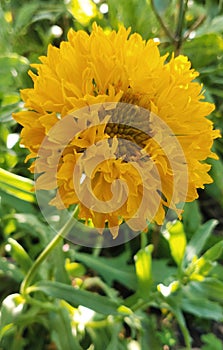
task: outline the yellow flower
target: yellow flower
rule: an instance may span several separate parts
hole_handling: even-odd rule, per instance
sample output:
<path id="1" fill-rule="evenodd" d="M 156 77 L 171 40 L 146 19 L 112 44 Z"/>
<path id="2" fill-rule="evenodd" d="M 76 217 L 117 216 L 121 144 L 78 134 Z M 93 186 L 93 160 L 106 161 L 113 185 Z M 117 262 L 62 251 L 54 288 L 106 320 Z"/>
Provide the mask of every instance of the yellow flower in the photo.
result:
<path id="1" fill-rule="evenodd" d="M 92 221 L 100 233 L 107 224 L 113 236 L 117 237 L 119 225 L 124 221 L 135 231 L 144 229 L 148 220 L 163 224 L 166 208 L 172 208 L 179 216 L 182 211 L 176 208 L 179 203 L 193 200 L 198 197 L 197 189 L 213 181 L 208 174 L 210 166 L 204 162 L 209 157 L 217 158 L 211 151 L 213 141 L 220 133 L 214 130 L 211 121 L 206 118 L 215 108 L 212 104 L 202 101 L 204 97 L 201 85 L 194 80 L 199 74 L 191 68 L 191 64 L 185 56 L 171 57 L 167 62 L 167 55 L 161 57 L 157 44 L 153 40 L 145 41 L 137 34 L 130 35 L 130 29 L 121 28 L 116 32 L 106 33 L 94 23 L 91 35 L 81 31 L 69 30 L 67 42 L 62 42 L 59 49 L 49 45 L 47 56 L 40 57 L 41 64 L 31 65 L 38 73 L 29 72 L 35 87 L 20 92 L 25 103 L 26 110 L 14 114 L 14 118 L 24 127 L 21 134 L 22 142 L 30 151 L 28 158 L 36 158 L 31 167 L 31 171 L 41 174 L 36 181 L 37 189 L 57 189 L 57 194 L 51 203 L 60 209 L 67 208 L 73 204 L 79 204 L 79 218 Z"/>

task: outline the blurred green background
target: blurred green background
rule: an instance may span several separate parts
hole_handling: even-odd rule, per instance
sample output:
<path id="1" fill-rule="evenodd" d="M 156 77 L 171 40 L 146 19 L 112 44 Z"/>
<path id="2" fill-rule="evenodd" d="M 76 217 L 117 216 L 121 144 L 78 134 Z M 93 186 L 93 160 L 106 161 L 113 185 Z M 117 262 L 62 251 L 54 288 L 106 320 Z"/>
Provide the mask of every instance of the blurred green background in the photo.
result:
<path id="1" fill-rule="evenodd" d="M 160 51 L 187 55 L 200 75 L 198 79 L 203 85 L 207 101 L 215 103 L 216 108 L 210 117 L 218 129 L 223 130 L 223 0 L 217 0 L 118 0 L 70 0 L 47 1 L 31 0 L 0 0 L 0 206 L 0 299 L 2 303 L 0 318 L 0 350 L 56 349 L 67 350 L 78 349 L 101 350 L 105 349 L 158 350 L 198 348 L 204 350 L 222 350 L 223 334 L 223 270 L 222 266 L 223 208 L 223 139 L 216 140 L 213 147 L 219 157 L 218 161 L 208 160 L 212 166 L 211 172 L 214 182 L 199 192 L 200 198 L 192 203 L 186 204 L 182 224 L 177 223 L 175 229 L 184 253 L 179 264 L 174 240 L 167 240 L 154 224 L 148 228 L 148 232 L 141 242 L 139 237 L 122 246 L 105 250 L 90 249 L 69 245 L 66 241 L 56 248 L 57 257 L 45 262 L 39 274 L 38 280 L 56 281 L 57 285 L 40 285 L 40 290 L 31 299 L 25 299 L 19 294 L 19 286 L 32 263 L 54 235 L 44 221 L 36 202 L 35 196 L 31 191 L 33 180 L 24 161 L 28 151 L 18 145 L 21 127 L 12 119 L 12 113 L 24 108 L 18 90 L 32 86 L 32 82 L 27 73 L 30 64 L 38 61 L 38 57 L 46 54 L 48 43 L 58 46 L 64 40 L 70 27 L 90 32 L 94 20 L 106 30 L 117 29 L 122 24 L 141 34 L 144 39 L 155 38 L 160 41 Z M 197 263 L 188 255 L 191 248 L 197 256 Z M 116 307 L 122 307 L 121 311 L 116 315 Z M 153 246 L 153 252 L 145 248 Z M 139 279 L 143 270 L 143 282 Z M 167 296 L 164 287 L 169 287 Z M 78 286 L 76 294 L 73 286 Z"/>

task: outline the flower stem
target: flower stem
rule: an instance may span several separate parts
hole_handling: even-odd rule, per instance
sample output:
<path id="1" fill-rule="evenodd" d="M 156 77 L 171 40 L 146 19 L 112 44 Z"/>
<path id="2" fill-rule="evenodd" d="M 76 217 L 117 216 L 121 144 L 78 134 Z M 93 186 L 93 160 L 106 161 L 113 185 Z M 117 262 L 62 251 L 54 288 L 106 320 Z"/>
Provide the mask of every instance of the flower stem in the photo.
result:
<path id="1" fill-rule="evenodd" d="M 179 11 L 178 21 L 176 30 L 175 39 L 175 54 L 178 55 L 180 54 L 180 49 L 182 44 L 183 38 L 183 34 L 182 36 L 184 22 L 185 16 L 186 13 L 188 0 L 180 0 Z"/>
<path id="2" fill-rule="evenodd" d="M 77 213 L 78 207 L 79 206 L 77 206 L 72 214 L 70 218 L 57 234 L 50 242 L 38 257 L 35 261 L 25 277 L 21 285 L 20 289 L 20 293 L 25 296 L 27 288 L 29 287 L 39 268 L 39 267 L 42 263 L 48 256 L 51 252 L 57 245 L 67 234 L 74 225 L 76 221 L 74 219 L 75 214 Z"/>
<path id="3" fill-rule="evenodd" d="M 155 5 L 154 0 L 151 0 L 151 6 L 153 11 L 165 33 L 172 43 L 174 41 L 174 37 L 173 35 L 167 26 L 164 22 L 161 15 L 160 15 L 158 10 L 157 9 Z"/>
<path id="4" fill-rule="evenodd" d="M 141 249 L 144 249 L 146 247 L 147 243 L 147 234 L 145 232 L 141 232 L 140 236 L 141 234 Z"/>

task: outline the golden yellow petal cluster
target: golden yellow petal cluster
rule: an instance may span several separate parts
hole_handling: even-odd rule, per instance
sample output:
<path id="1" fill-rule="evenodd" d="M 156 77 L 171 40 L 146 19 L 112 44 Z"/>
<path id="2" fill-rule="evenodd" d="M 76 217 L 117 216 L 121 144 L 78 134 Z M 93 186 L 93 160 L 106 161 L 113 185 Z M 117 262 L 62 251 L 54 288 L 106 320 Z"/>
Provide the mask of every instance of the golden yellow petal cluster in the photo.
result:
<path id="1" fill-rule="evenodd" d="M 79 218 L 92 221 L 101 233 L 106 224 L 111 230 L 113 237 L 117 235 L 119 225 L 125 219 L 134 230 L 142 229 L 147 220 L 152 220 L 162 225 L 165 215 L 165 207 L 174 209 L 179 215 L 176 206 L 180 201 L 192 201 L 198 197 L 197 190 L 213 180 L 208 174 L 210 167 L 205 161 L 208 157 L 217 157 L 210 151 L 214 140 L 220 133 L 214 130 L 211 121 L 206 118 L 214 109 L 213 104 L 203 101 L 202 85 L 194 80 L 199 74 L 191 68 L 191 64 L 186 56 L 171 57 L 161 56 L 156 42 L 150 40 L 145 42 L 139 34 L 130 34 L 130 29 L 121 28 L 117 31 L 105 32 L 98 25 L 94 24 L 90 35 L 83 31 L 69 30 L 67 42 L 62 42 L 59 48 L 49 45 L 47 55 L 40 58 L 41 63 L 32 65 L 33 71 L 29 72 L 34 84 L 33 88 L 22 90 L 21 94 L 24 101 L 26 110 L 14 114 L 14 118 L 24 127 L 21 133 L 22 144 L 30 150 L 29 158 L 36 158 L 31 167 L 31 171 L 41 174 L 37 181 L 37 188 L 46 190 L 57 189 L 57 194 L 51 203 L 61 209 L 74 204 L 79 204 Z M 171 147 L 171 136 L 175 137 L 184 156 L 187 169 L 186 182 L 180 164 L 176 143 Z M 137 106 L 138 110 L 133 109 L 135 125 L 131 126 L 131 112 L 121 108 L 118 119 L 114 119 L 115 112 L 119 104 Z M 155 115 L 172 131 L 166 136 L 165 129 L 155 130 Z M 174 172 L 167 152 L 173 155 L 172 160 L 176 165 Z M 139 110 L 145 110 L 149 113 L 141 119 Z M 160 146 L 168 138 L 167 146 L 168 152 Z M 122 138 L 129 142 L 128 146 L 120 143 Z M 130 144 L 136 145 L 139 149 L 130 150 Z M 181 194 L 181 187 L 185 186 L 186 195 Z M 94 196 L 89 198 L 89 185 Z M 174 194 L 174 188 L 177 184 L 178 192 Z M 116 181 L 116 192 L 112 183 Z M 114 206 L 113 195 L 118 206 Z M 83 114 L 78 112 L 85 107 Z M 84 173 L 83 186 L 81 178 Z M 91 110 L 94 105 L 99 107 Z"/>

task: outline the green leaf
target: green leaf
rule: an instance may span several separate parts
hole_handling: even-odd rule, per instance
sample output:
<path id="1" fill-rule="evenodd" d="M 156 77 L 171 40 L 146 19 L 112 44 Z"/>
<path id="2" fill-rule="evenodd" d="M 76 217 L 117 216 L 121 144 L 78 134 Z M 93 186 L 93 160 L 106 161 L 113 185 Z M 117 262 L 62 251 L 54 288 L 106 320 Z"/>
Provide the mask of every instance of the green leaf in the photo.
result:
<path id="1" fill-rule="evenodd" d="M 119 335 L 121 331 L 122 328 L 122 324 L 120 323 L 116 323 L 118 324 L 113 324 L 112 326 L 112 330 L 111 339 L 107 347 L 106 346 L 106 350 L 111 350 L 118 349 L 119 347 L 119 341 L 120 343 Z"/>
<path id="2" fill-rule="evenodd" d="M 15 260 L 19 265 L 24 273 L 27 273 L 32 265 L 33 263 L 31 259 L 27 253 L 24 249 L 17 241 L 12 238 L 8 238 L 8 242 L 10 246 L 10 254 Z"/>
<path id="3" fill-rule="evenodd" d="M 18 267 L 14 264 L 5 258 L 4 257 L 0 257 L 0 276 L 11 278 L 15 281 L 19 283 L 21 282 L 24 276 L 24 275 Z"/>
<path id="4" fill-rule="evenodd" d="M 186 246 L 186 236 L 184 230 L 183 224 L 179 221 L 174 222 L 176 223 L 168 223 L 166 227 L 166 229 L 163 233 L 164 237 L 167 239 L 170 248 L 171 254 L 177 265 L 180 266 L 183 259 Z"/>
<path id="5" fill-rule="evenodd" d="M 168 266 L 169 261 L 166 259 L 153 259 L 152 262 L 152 275 L 155 283 L 157 284 L 163 282 L 161 283 L 165 283 L 166 279 L 167 281 L 171 275 L 175 275 L 177 271 L 177 268 L 174 266 Z"/>
<path id="6" fill-rule="evenodd" d="M 220 258 L 222 256 L 223 250 L 223 240 L 221 240 L 221 241 L 217 243 L 212 247 L 207 250 L 202 256 L 206 261 L 210 261 L 213 262 Z"/>
<path id="7" fill-rule="evenodd" d="M 0 120 L 3 124 L 3 122 L 7 122 L 12 120 L 12 113 L 14 113 L 18 111 L 19 111 L 19 103 L 14 103 L 16 104 L 12 104 L 2 107 L 0 111 Z"/>
<path id="8" fill-rule="evenodd" d="M 17 213 L 15 214 L 9 215 L 4 219 L 7 220 L 15 220 L 17 230 L 21 230 L 24 234 L 28 233 L 32 236 L 36 237 L 40 241 L 41 241 L 43 248 L 49 241 L 51 232 L 51 228 L 39 220 L 37 215 L 30 214 L 26 213 Z M 34 247 L 31 247 L 29 251 L 34 250 Z"/>
<path id="9" fill-rule="evenodd" d="M 187 312 L 199 317 L 204 318 L 220 321 L 223 319 L 223 309 L 220 305 L 215 302 L 199 297 L 199 299 L 192 296 L 189 298 L 187 294 L 187 298 L 182 298 L 182 309 Z"/>
<path id="10" fill-rule="evenodd" d="M 22 213 L 29 213 L 36 214 L 36 211 L 33 205 L 29 202 L 23 200 L 23 199 L 15 197 L 15 196 L 8 193 L 0 189 L 0 196 L 1 200 L 0 203 L 0 207 L 4 207 L 5 206 L 9 208 L 13 208 L 19 212 Z"/>
<path id="11" fill-rule="evenodd" d="M 111 338 L 109 330 L 106 326 L 106 328 L 100 328 L 96 329 L 89 327 L 87 327 L 87 332 L 90 336 L 91 340 L 91 342 L 93 345 L 93 349 L 98 350 L 102 349 L 106 349 L 107 350 L 107 344 L 109 344 L 110 338 Z M 115 330 L 114 331 L 115 333 Z"/>
<path id="12" fill-rule="evenodd" d="M 202 222 L 202 218 L 199 206 L 199 204 L 198 200 L 196 200 L 192 202 L 185 203 L 183 210 L 183 221 L 184 229 L 187 234 L 194 233 L 197 231 Z"/>
<path id="13" fill-rule="evenodd" d="M 209 159 L 209 164 L 211 164 L 210 176 L 215 180 L 214 181 L 212 184 L 207 185 L 205 189 L 208 194 L 212 197 L 214 197 L 217 201 L 223 208 L 223 183 L 222 179 L 223 169 L 223 162 L 219 159 L 220 160 Z"/>
<path id="14" fill-rule="evenodd" d="M 199 69 L 202 67 L 206 67 L 213 64 L 216 64 L 216 57 L 217 55 L 221 56 L 223 53 L 223 38 L 219 35 L 215 33 L 207 34 L 197 37 L 190 41 L 186 41 L 183 47 L 183 54 L 187 55 L 193 63 L 193 68 Z"/>
<path id="15" fill-rule="evenodd" d="M 30 22 L 34 14 L 38 8 L 39 7 L 39 3 L 33 2 L 29 3 L 26 3 L 22 6 L 21 7 L 18 12 L 17 15 L 14 28 L 16 30 L 14 31 L 19 31 L 22 27 L 26 27 Z"/>
<path id="16" fill-rule="evenodd" d="M 202 346 L 201 350 L 222 350 L 222 341 L 216 337 L 213 333 L 208 333 L 210 334 L 203 334 L 201 337 L 202 342 L 206 343 Z"/>
<path id="17" fill-rule="evenodd" d="M 117 315 L 118 313 L 117 309 L 120 305 L 107 297 L 103 296 L 84 290 L 74 288 L 74 287 L 57 282 L 45 281 L 40 281 L 35 285 L 28 288 L 28 292 L 40 291 L 52 297 L 67 301 L 69 303 L 76 308 L 79 304 L 93 310 L 99 313 L 107 315 Z"/>
<path id="18" fill-rule="evenodd" d="M 206 0 L 205 2 L 205 6 L 207 13 L 207 15 L 211 18 L 215 17 L 219 12 L 220 8 L 220 5 L 218 0 Z"/>
<path id="19" fill-rule="evenodd" d="M 70 280 L 67 272 L 65 268 L 65 254 L 63 250 L 63 241 L 61 241 L 54 249 L 53 254 L 52 252 L 50 262 L 52 265 L 52 269 L 54 272 L 54 276 L 56 281 L 66 284 L 70 284 Z"/>
<path id="20" fill-rule="evenodd" d="M 216 264 L 215 265 L 212 270 L 211 276 L 214 278 L 218 279 L 218 280 L 223 282 L 223 266 L 220 262 L 220 264 L 218 263 Z"/>
<path id="21" fill-rule="evenodd" d="M 159 341 L 157 336 L 157 330 L 152 323 L 150 319 L 146 318 L 145 318 L 141 321 L 142 329 L 141 327 L 141 332 L 140 341 L 141 349 L 148 349 L 159 350 L 163 347 L 162 346 Z"/>
<path id="22" fill-rule="evenodd" d="M 206 20 L 203 25 L 198 28 L 196 35 L 197 33 L 197 37 L 198 36 L 206 34 L 216 33 L 216 32 L 220 34 L 223 30 L 223 17 L 221 14 L 220 16 L 216 16 L 211 20 Z"/>
<path id="23" fill-rule="evenodd" d="M 171 0 L 164 0 L 166 1 L 160 0 L 154 0 L 154 6 L 156 9 L 160 14 L 164 14 L 170 5 L 171 4 Z"/>
<path id="24" fill-rule="evenodd" d="M 5 104 L 5 94 L 7 97 L 11 91 L 13 95 L 14 94 L 15 94 L 16 87 L 17 88 L 21 87 L 20 75 L 24 72 L 26 72 L 29 66 L 29 62 L 26 58 L 15 53 L 11 53 L 13 54 L 5 54 L 0 56 L 0 79 L 1 83 L 0 88 L 0 92 L 3 92 L 3 97 L 2 102 L 4 106 Z"/>
<path id="25" fill-rule="evenodd" d="M 208 90 L 211 94 L 219 97 L 223 98 L 223 91 L 219 88 L 209 87 Z"/>
<path id="26" fill-rule="evenodd" d="M 205 298 L 211 300 L 216 301 L 222 304 L 223 306 L 223 282 L 218 280 L 218 279 L 212 277 L 208 277 L 203 280 L 203 281 L 199 282 L 195 281 L 191 281 L 184 289 L 184 292 L 194 296 L 195 298 L 196 296 L 198 300 L 201 298 Z"/>
<path id="27" fill-rule="evenodd" d="M 211 234 L 213 230 L 216 226 L 218 223 L 218 221 L 213 219 L 206 222 L 206 223 L 199 227 L 197 231 L 192 237 L 186 248 L 185 257 L 185 261 L 189 262 L 190 261 L 192 260 L 194 256 L 199 256 L 204 246 Z"/>
<path id="28" fill-rule="evenodd" d="M 20 97 L 18 93 L 12 92 L 14 93 L 5 93 L 1 101 L 0 117 L 0 121 L 3 122 L 7 122 L 12 120 L 12 113 L 18 111 L 19 109 Z"/>
<path id="29" fill-rule="evenodd" d="M 75 252 L 76 259 L 85 264 L 99 273 L 108 284 L 111 285 L 113 281 L 117 281 L 130 289 L 135 290 L 136 286 L 136 278 L 133 266 L 127 265 L 127 254 L 125 253 L 116 257 L 111 258 L 97 257 L 88 254 Z"/>
<path id="30" fill-rule="evenodd" d="M 1 168 L 0 169 L 0 189 L 20 199 L 33 203 L 35 202 L 35 196 L 33 192 L 32 194 L 34 184 L 32 180 L 23 177 L 15 174 L 13 174 Z"/>
<path id="31" fill-rule="evenodd" d="M 138 295 L 144 299 L 148 299 L 150 297 L 150 293 L 153 281 L 152 278 L 152 255 L 153 247 L 154 246 L 150 245 L 142 249 L 140 249 L 135 256 L 135 264 L 137 280 L 137 291 Z"/>
<path id="32" fill-rule="evenodd" d="M 52 335 L 52 339 L 55 343 L 57 347 L 58 350 L 81 350 L 82 348 L 79 343 L 76 336 L 73 333 L 72 335 L 71 318 L 68 311 L 65 307 L 66 306 L 60 305 L 63 306 L 59 309 L 57 313 L 54 312 L 50 313 L 49 322 L 50 330 Z"/>

